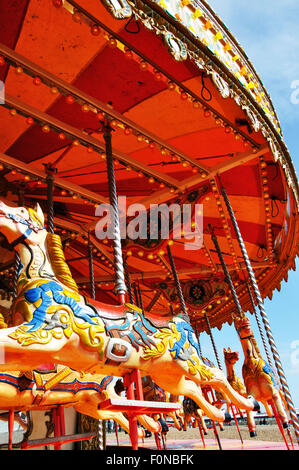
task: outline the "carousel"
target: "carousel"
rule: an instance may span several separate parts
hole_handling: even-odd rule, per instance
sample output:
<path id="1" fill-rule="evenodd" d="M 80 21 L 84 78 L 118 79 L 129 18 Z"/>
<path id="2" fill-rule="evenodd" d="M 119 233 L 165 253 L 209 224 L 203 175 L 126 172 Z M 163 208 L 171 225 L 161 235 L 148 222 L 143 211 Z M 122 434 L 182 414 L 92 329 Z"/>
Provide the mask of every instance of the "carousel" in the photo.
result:
<path id="1" fill-rule="evenodd" d="M 263 405 L 269 416 L 274 416 L 286 449 L 295 449 L 299 440 L 299 421 L 264 303 L 297 266 L 299 193 L 297 178 L 271 99 L 247 56 L 227 27 L 204 0 L 40 0 L 0 1 L 0 85 L 0 244 L 0 419 L 7 424 L 7 442 L 0 444 L 0 449 L 77 449 L 106 449 L 105 421 L 112 420 L 128 432 L 132 449 L 137 450 L 147 430 L 153 433 L 157 450 L 167 449 L 165 416 L 169 416 L 180 430 L 194 412 L 200 431 L 201 448 L 205 448 L 205 417 L 211 421 L 217 448 L 222 449 L 218 426 L 232 419 L 238 428 L 238 415 L 245 414 L 250 438 L 256 436 L 255 412 Z M 226 371 L 222 367 L 213 332 L 228 323 L 239 336 L 242 355 L 228 349 L 224 352 Z M 215 363 L 203 355 L 200 334 L 209 334 L 215 354 Z M 237 377 L 233 367 L 239 358 L 243 363 L 242 378 Z M 13 435 L 16 423 L 24 430 L 20 440 Z M 260 337 L 254 335 L 250 323 L 256 323 Z"/>

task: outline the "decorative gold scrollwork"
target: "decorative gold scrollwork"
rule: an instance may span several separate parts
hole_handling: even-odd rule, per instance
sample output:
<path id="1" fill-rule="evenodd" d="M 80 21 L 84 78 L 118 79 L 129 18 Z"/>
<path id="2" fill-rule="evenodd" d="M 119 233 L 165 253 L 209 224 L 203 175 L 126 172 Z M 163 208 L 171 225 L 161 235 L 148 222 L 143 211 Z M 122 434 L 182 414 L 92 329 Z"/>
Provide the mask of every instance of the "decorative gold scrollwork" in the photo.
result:
<path id="1" fill-rule="evenodd" d="M 130 18 L 132 15 L 132 10 L 130 6 L 127 2 L 126 0 L 101 0 L 106 9 L 117 19 L 123 19 Z"/>
<path id="2" fill-rule="evenodd" d="M 188 55 L 187 50 L 183 42 L 174 36 L 171 32 L 167 31 L 164 34 L 164 39 L 170 52 L 175 59 L 175 60 L 180 61 L 186 60 Z"/>

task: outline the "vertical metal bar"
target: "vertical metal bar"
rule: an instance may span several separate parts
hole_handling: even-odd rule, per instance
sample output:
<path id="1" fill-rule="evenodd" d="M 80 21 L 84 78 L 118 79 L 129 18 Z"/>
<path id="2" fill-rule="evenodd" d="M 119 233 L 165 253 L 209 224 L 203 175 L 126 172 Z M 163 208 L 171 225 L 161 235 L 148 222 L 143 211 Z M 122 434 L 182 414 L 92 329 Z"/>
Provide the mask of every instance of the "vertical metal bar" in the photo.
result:
<path id="1" fill-rule="evenodd" d="M 151 311 L 153 307 L 159 299 L 161 295 L 161 293 L 159 292 L 157 292 L 149 304 L 146 308 L 146 311 L 149 312 Z M 172 311 L 172 315 L 173 315 L 173 311 L 172 306 L 170 306 Z"/>
<path id="2" fill-rule="evenodd" d="M 125 303 L 126 286 L 125 281 L 123 261 L 121 241 L 119 215 L 117 201 L 117 196 L 112 148 L 112 140 L 111 136 L 112 132 L 112 127 L 107 119 L 103 124 L 103 136 L 105 141 L 106 157 L 108 180 L 110 204 L 113 210 L 113 249 L 115 268 L 115 290 L 119 297 L 121 303 Z"/>
<path id="3" fill-rule="evenodd" d="M 197 340 L 200 353 L 200 356 L 203 357 L 202 352 L 201 345 L 200 343 L 198 329 L 197 324 L 195 324 L 195 332 Z"/>
<path id="4" fill-rule="evenodd" d="M 48 207 L 47 214 L 47 230 L 48 232 L 53 234 L 54 232 L 54 203 L 53 199 L 54 189 L 54 173 L 56 170 L 52 167 L 50 165 L 46 165 L 47 179 L 46 177 L 47 189 L 47 203 Z"/>
<path id="5" fill-rule="evenodd" d="M 299 423 L 296 412 L 284 372 L 278 351 L 274 339 L 268 318 L 264 306 L 262 298 L 250 261 L 239 227 L 225 189 L 222 186 L 221 190 L 225 203 L 235 230 L 245 263 L 256 298 L 270 346 L 276 367 L 278 374 L 288 407 L 297 438 L 299 444 Z"/>
<path id="6" fill-rule="evenodd" d="M 221 362 L 220 361 L 217 350 L 210 325 L 209 319 L 206 313 L 204 315 L 208 330 L 208 333 L 210 337 L 214 352 L 219 369 L 222 370 Z"/>
<path id="7" fill-rule="evenodd" d="M 90 239 L 90 234 L 88 234 L 88 251 L 89 271 L 90 285 L 91 299 L 95 299 L 96 295 L 95 294 L 95 284 L 94 273 L 93 258 L 92 245 Z M 98 420 L 98 438 L 99 450 L 104 450 L 105 448 L 106 428 L 106 424 L 104 420 Z"/>
<path id="8" fill-rule="evenodd" d="M 180 301 L 181 306 L 183 313 L 182 318 L 183 316 L 184 320 L 190 323 L 190 320 L 187 311 L 181 286 L 177 273 L 174 261 L 171 250 L 169 245 L 167 245 L 167 251 L 173 276 L 175 282 L 176 288 Z"/>
<path id="9" fill-rule="evenodd" d="M 133 286 L 135 301 L 135 305 L 140 308 L 140 306 L 138 292 L 136 283 L 135 282 Z"/>
<path id="10" fill-rule="evenodd" d="M 137 289 L 139 301 L 139 305 L 144 315 L 144 308 L 142 296 L 141 291 L 138 280 L 137 281 Z"/>
<path id="11" fill-rule="evenodd" d="M 225 275 L 225 279 L 228 283 L 232 294 L 235 305 L 239 315 L 242 315 L 242 308 L 240 303 L 234 286 L 230 275 L 223 256 L 216 236 L 212 227 L 209 225 L 210 232 L 211 234 L 211 238 L 215 247 L 223 270 Z"/>
<path id="12" fill-rule="evenodd" d="M 90 241 L 90 236 L 88 233 L 88 251 L 89 269 L 90 289 L 92 299 L 95 299 L 95 282 L 94 275 L 93 258 L 92 245 Z"/>
<path id="13" fill-rule="evenodd" d="M 265 337 L 262 329 L 262 325 L 259 318 L 255 308 L 254 300 L 252 294 L 249 283 L 247 281 L 247 288 L 250 298 L 254 313 L 254 314 L 257 324 L 260 334 L 261 338 L 264 348 L 267 358 L 269 364 L 273 369 L 273 366 L 271 358 L 267 345 Z"/>
<path id="14" fill-rule="evenodd" d="M 133 295 L 131 282 L 130 277 L 130 275 L 127 263 L 125 259 L 123 262 L 124 266 L 124 271 L 126 283 L 129 298 L 129 302 L 132 304 L 134 304 L 134 299 Z"/>

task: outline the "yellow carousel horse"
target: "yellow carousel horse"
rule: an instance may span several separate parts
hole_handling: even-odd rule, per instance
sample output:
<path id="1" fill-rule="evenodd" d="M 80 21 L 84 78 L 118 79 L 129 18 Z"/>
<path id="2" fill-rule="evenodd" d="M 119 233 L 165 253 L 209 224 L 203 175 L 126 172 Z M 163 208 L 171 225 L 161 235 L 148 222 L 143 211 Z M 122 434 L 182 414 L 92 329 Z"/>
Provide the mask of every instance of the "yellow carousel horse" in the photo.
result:
<path id="1" fill-rule="evenodd" d="M 227 350 L 224 347 L 224 357 L 227 374 L 227 379 L 230 384 L 237 392 L 246 397 L 248 396 L 246 389 L 241 379 L 237 375 L 234 368 L 235 363 L 239 360 L 239 353 L 231 350 L 229 347 Z M 255 425 L 254 415 L 252 411 L 247 411 L 246 413 L 247 417 L 247 421 L 250 437 L 257 437 L 256 430 L 256 423 Z"/>
<path id="2" fill-rule="evenodd" d="M 249 320 L 244 314 L 235 318 L 234 323 L 240 339 L 244 355 L 244 361 L 242 369 L 243 378 L 247 394 L 253 396 L 257 401 L 261 402 L 264 406 L 268 415 L 273 416 L 269 405 L 275 408 L 284 428 L 289 428 L 288 418 L 284 406 L 284 397 L 276 382 L 274 373 L 270 366 L 266 363 L 262 357 L 250 325 Z"/>
<path id="3" fill-rule="evenodd" d="M 3 357 L 0 367 L 0 371 L 12 370 L 29 371 L 36 369 L 43 363 L 61 364 L 80 372 L 117 376 L 122 376 L 133 370 L 138 369 L 142 376 L 150 375 L 157 385 L 172 394 L 186 396 L 192 398 L 209 418 L 220 422 L 225 420 L 225 414 L 209 403 L 203 396 L 200 387 L 209 385 L 225 395 L 238 407 L 249 411 L 255 409 L 257 403 L 252 399 L 245 398 L 231 387 L 222 371 L 205 365 L 201 359 L 195 334 L 190 324 L 178 316 L 163 319 L 152 314 L 145 314 L 137 307 L 131 304 L 117 305 L 108 305 L 80 295 L 77 285 L 73 278 L 65 260 L 59 236 L 47 232 L 44 225 L 44 216 L 39 204 L 34 209 L 22 207 L 9 207 L 0 200 L 0 229 L 12 248 L 18 252 L 20 259 L 20 269 L 18 275 L 17 296 L 12 305 L 12 326 L 0 331 L 0 351 Z"/>

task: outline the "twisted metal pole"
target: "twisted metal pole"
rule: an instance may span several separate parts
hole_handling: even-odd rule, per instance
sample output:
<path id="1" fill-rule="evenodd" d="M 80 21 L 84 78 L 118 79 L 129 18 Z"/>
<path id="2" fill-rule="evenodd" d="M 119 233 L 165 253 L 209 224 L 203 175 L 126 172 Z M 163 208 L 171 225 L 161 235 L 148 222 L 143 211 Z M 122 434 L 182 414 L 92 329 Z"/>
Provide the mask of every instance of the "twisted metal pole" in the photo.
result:
<path id="1" fill-rule="evenodd" d="M 113 213 L 113 250 L 115 269 L 115 290 L 119 297 L 121 303 L 125 303 L 125 295 L 127 291 L 125 280 L 123 260 L 122 252 L 119 217 L 117 199 L 117 195 L 113 159 L 112 144 L 112 140 L 111 136 L 112 132 L 112 127 L 107 119 L 103 124 L 103 135 L 105 142 L 106 157 L 109 193 L 109 198 Z"/>
<path id="2" fill-rule="evenodd" d="M 124 270 L 125 277 L 128 294 L 129 298 L 129 302 L 132 304 L 134 304 L 134 299 L 133 295 L 132 288 L 128 266 L 126 260 L 123 260 Z"/>
<path id="3" fill-rule="evenodd" d="M 181 286 L 177 273 L 174 261 L 171 250 L 169 245 L 167 245 L 167 251 L 169 259 L 173 277 L 175 282 L 176 288 L 180 301 L 181 306 L 183 313 L 182 317 L 183 316 L 184 320 L 185 320 L 190 323 L 190 320 L 187 311 Z"/>
<path id="4" fill-rule="evenodd" d="M 213 336 L 209 320 L 207 313 L 204 313 L 204 315 L 208 330 L 208 334 L 209 334 L 214 352 L 216 358 L 217 364 L 219 369 L 222 370 L 222 368 L 215 342 Z"/>
<path id="5" fill-rule="evenodd" d="M 195 332 L 198 344 L 200 355 L 202 358 L 203 354 L 202 356 L 202 351 L 200 342 L 199 338 L 198 327 L 196 323 L 195 325 Z"/>
<path id="6" fill-rule="evenodd" d="M 46 165 L 46 169 L 47 175 L 46 179 L 47 187 L 47 230 L 49 233 L 54 234 L 54 203 L 53 199 L 54 189 L 54 172 L 56 171 L 52 166 L 48 165 Z"/>
<path id="7" fill-rule="evenodd" d="M 263 301 L 250 261 L 238 224 L 227 194 L 224 188 L 222 186 L 221 190 L 226 206 L 233 224 L 246 266 L 257 302 L 264 325 L 266 333 L 274 360 L 283 391 L 294 428 L 298 442 L 299 444 L 299 422 L 285 375 L 277 348 L 274 339 L 268 318 L 264 306 Z"/>
<path id="8" fill-rule="evenodd" d="M 254 314 L 257 324 L 260 334 L 261 338 L 264 348 L 267 358 L 269 364 L 273 369 L 273 366 L 269 350 L 267 346 L 266 339 L 263 332 L 262 325 L 259 318 L 257 313 L 255 307 L 253 296 L 251 291 L 249 283 L 247 281 L 247 288 L 251 302 L 253 308 Z"/>
<path id="9" fill-rule="evenodd" d="M 14 271 L 13 275 L 12 284 L 12 293 L 13 301 L 15 300 L 17 296 L 18 284 L 19 273 L 21 264 L 21 261 L 19 253 L 16 250 L 15 252 Z"/>
<path id="10" fill-rule="evenodd" d="M 225 277 L 225 279 L 229 285 L 230 291 L 231 291 L 234 302 L 239 315 L 243 314 L 242 309 L 242 308 L 240 303 L 234 286 L 223 256 L 216 236 L 212 227 L 209 225 L 210 232 L 211 234 L 211 238 L 215 247 L 216 251 L 222 267 Z"/>
<path id="11" fill-rule="evenodd" d="M 89 270 L 90 286 L 91 298 L 94 299 L 95 299 L 95 282 L 94 275 L 93 258 L 92 245 L 90 239 L 90 234 L 88 234 L 88 250 Z"/>
<path id="12" fill-rule="evenodd" d="M 91 294 L 91 298 L 94 299 L 96 298 L 95 291 L 95 283 L 94 272 L 93 259 L 92 244 L 90 240 L 90 234 L 88 234 L 88 254 L 89 268 L 90 290 Z M 105 446 L 104 444 L 106 427 L 105 425 L 105 421 L 103 420 L 98 420 L 98 440 L 99 450 L 104 450 Z"/>
<path id="13" fill-rule="evenodd" d="M 139 301 L 139 305 L 144 315 L 144 308 L 142 296 L 141 291 L 138 280 L 137 283 L 137 289 Z"/>

